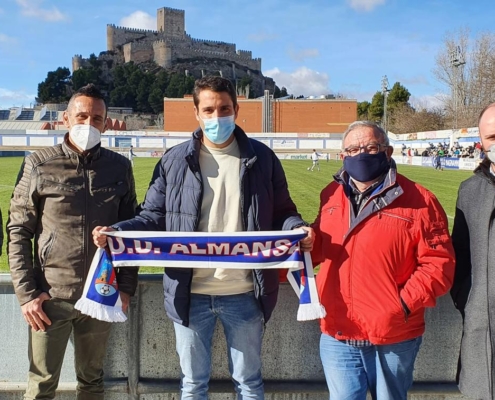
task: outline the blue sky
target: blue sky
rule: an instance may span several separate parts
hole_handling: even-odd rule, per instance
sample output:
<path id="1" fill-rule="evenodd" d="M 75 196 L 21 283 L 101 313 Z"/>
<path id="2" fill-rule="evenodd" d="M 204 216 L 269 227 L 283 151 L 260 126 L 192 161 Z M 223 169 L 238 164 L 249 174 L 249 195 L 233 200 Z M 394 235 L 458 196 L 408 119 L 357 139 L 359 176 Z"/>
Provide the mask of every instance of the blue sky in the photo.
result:
<path id="1" fill-rule="evenodd" d="M 185 10 L 187 33 L 196 38 L 236 43 L 237 49 L 252 51 L 254 57 L 262 58 L 262 73 L 273 78 L 279 87 L 287 86 L 289 93 L 305 96 L 338 93 L 360 100 L 371 100 L 372 95 L 380 88 L 383 75 L 387 75 L 390 85 L 398 81 L 408 88 L 415 101 L 434 103 L 437 96 L 446 90 L 433 76 L 435 57 L 442 47 L 445 34 L 468 26 L 474 38 L 479 32 L 493 30 L 494 0 L 276 0 L 246 1 L 228 0 L 203 2 L 190 0 L 86 0 L 82 2 L 66 0 L 1 0 L 0 5 L 0 108 L 31 105 L 37 93 L 37 85 L 46 78 L 47 72 L 62 66 L 71 68 L 72 55 L 80 54 L 87 58 L 91 53 L 98 54 L 106 49 L 106 24 L 111 24 L 156 29 L 156 10 L 164 6 Z"/>

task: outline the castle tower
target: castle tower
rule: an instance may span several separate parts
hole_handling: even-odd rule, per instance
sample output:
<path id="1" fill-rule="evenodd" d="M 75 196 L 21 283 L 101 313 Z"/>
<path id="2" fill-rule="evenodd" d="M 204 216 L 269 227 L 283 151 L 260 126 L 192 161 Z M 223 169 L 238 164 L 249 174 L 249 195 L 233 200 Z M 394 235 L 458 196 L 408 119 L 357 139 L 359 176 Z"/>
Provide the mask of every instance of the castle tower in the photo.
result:
<path id="1" fill-rule="evenodd" d="M 166 7 L 164 7 L 157 10 L 157 28 L 158 32 L 162 32 L 167 38 L 181 38 L 185 37 L 185 11 Z"/>
<path id="2" fill-rule="evenodd" d="M 164 68 L 170 68 L 172 65 L 172 49 L 164 40 L 161 40 L 153 42 L 153 46 L 154 60 L 156 64 Z"/>
<path id="3" fill-rule="evenodd" d="M 74 72 L 81 68 L 83 63 L 82 55 L 76 55 L 72 57 L 72 72 Z"/>
<path id="4" fill-rule="evenodd" d="M 112 25 L 108 24 L 107 27 L 107 51 L 114 51 L 115 49 L 114 37 L 115 35 L 115 25 Z"/>

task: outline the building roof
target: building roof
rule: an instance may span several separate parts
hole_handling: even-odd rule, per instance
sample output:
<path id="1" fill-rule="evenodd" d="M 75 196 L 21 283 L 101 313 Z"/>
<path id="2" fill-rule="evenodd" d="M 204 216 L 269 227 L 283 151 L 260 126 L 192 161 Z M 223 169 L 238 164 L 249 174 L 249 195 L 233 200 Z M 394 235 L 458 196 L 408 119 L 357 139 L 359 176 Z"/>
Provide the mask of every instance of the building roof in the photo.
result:
<path id="1" fill-rule="evenodd" d="M 46 121 L 4 121 L 0 120 L 0 130 L 41 130 L 42 128 L 46 123 Z"/>

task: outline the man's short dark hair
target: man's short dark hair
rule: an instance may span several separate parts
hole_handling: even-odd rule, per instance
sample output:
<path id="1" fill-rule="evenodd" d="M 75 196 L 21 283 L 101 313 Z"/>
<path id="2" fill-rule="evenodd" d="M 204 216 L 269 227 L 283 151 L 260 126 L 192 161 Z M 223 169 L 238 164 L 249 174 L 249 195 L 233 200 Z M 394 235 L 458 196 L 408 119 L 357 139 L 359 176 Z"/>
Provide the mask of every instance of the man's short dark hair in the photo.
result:
<path id="1" fill-rule="evenodd" d="M 205 90 L 209 90 L 217 93 L 224 92 L 229 94 L 233 102 L 234 108 L 237 106 L 237 97 L 235 88 L 231 81 L 227 79 L 221 77 L 215 76 L 208 76 L 203 78 L 196 80 L 193 92 L 193 99 L 195 107 L 198 107 L 199 103 L 199 95 L 201 91 Z"/>
<path id="2" fill-rule="evenodd" d="M 82 87 L 75 92 L 71 97 L 68 104 L 67 109 L 68 111 L 72 105 L 74 100 L 78 97 L 83 96 L 89 97 L 102 100 L 104 102 L 105 106 L 105 115 L 107 111 L 107 107 L 105 99 L 102 93 L 98 88 L 97 86 L 92 83 L 91 83 Z"/>

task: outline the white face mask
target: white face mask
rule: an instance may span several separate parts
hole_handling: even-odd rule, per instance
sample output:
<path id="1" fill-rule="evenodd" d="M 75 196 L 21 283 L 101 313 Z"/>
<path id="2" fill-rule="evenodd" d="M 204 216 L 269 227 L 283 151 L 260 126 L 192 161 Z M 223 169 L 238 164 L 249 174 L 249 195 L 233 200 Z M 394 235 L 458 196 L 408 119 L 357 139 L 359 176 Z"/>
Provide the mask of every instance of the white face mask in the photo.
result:
<path id="1" fill-rule="evenodd" d="M 89 150 L 99 144 L 101 139 L 101 134 L 99 130 L 91 125 L 87 124 L 78 124 L 72 126 L 69 132 L 70 140 L 74 144 L 83 151 Z"/>

